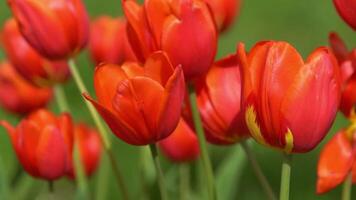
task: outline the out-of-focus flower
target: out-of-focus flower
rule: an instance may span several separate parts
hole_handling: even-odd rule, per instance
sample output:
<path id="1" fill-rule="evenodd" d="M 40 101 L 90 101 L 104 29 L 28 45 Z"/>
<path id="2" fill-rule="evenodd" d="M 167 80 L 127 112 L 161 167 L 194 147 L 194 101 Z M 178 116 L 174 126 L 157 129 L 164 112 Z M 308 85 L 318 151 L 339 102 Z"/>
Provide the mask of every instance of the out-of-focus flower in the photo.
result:
<path id="1" fill-rule="evenodd" d="M 27 117 L 21 121 L 17 127 L 14 127 L 5 121 L 0 121 L 0 125 L 6 128 L 11 139 L 13 147 L 20 162 L 25 170 L 34 177 L 49 180 L 54 180 L 64 176 L 67 172 L 72 156 L 73 133 L 73 129 L 71 117 L 67 114 L 63 114 L 57 117 L 47 110 L 42 109 L 32 113 Z"/>
<path id="2" fill-rule="evenodd" d="M 343 87 L 342 88 L 342 96 L 340 105 L 340 109 L 344 114 L 345 116 L 350 117 L 351 113 L 354 112 L 354 106 L 356 102 L 356 48 L 351 51 L 348 50 L 347 47 L 340 37 L 335 33 L 330 33 L 329 38 L 329 42 L 334 54 L 338 60 L 340 66 L 342 78 Z"/>
<path id="3" fill-rule="evenodd" d="M 0 64 L 0 103 L 2 107 L 11 112 L 19 114 L 25 114 L 35 110 L 46 106 L 52 97 L 52 90 L 48 88 L 39 88 L 31 84 L 21 77 L 10 64 L 6 62 Z"/>
<path id="4" fill-rule="evenodd" d="M 74 131 L 74 142 L 78 145 L 82 163 L 86 174 L 88 176 L 92 175 L 95 171 L 100 161 L 102 149 L 102 144 L 99 136 L 96 130 L 93 129 L 82 123 L 81 123 L 77 125 L 76 124 Z M 73 163 L 72 167 L 69 172 L 69 177 L 73 178 L 75 173 L 74 172 Z"/>
<path id="5" fill-rule="evenodd" d="M 149 57 L 142 68 L 138 63 L 130 62 L 125 63 L 121 66 L 113 65 L 101 65 L 96 68 L 94 78 L 94 84 L 98 102 L 95 101 L 86 94 L 85 97 L 94 105 L 116 136 L 128 143 L 134 145 L 145 145 L 154 143 L 169 136 L 175 129 L 179 121 L 183 99 L 184 99 L 185 86 L 182 68 L 178 66 L 174 69 L 167 56 L 164 52 L 156 52 Z"/>
<path id="6" fill-rule="evenodd" d="M 10 7 L 15 18 L 19 24 L 20 30 L 24 37 L 35 50 L 45 57 L 54 60 L 65 59 L 75 55 L 87 44 L 89 33 L 89 19 L 84 5 L 81 0 L 7 0 Z"/>
<path id="7" fill-rule="evenodd" d="M 215 21 L 216 24 L 218 28 L 221 32 L 227 30 L 225 29 L 229 28 L 232 23 L 237 15 L 240 9 L 241 0 L 205 0 L 211 8 Z"/>
<path id="8" fill-rule="evenodd" d="M 193 161 L 197 159 L 200 153 L 198 138 L 194 132 L 184 120 L 185 119 L 181 118 L 177 127 L 170 136 L 163 140 L 159 142 L 159 146 L 164 155 L 169 159 L 174 162 L 186 162 Z"/>
<path id="9" fill-rule="evenodd" d="M 14 19 L 9 19 L 5 24 L 2 32 L 2 36 L 1 40 L 6 54 L 8 58 L 11 63 L 20 74 L 25 78 L 35 84 L 41 86 L 45 86 L 53 84 L 58 82 L 62 82 L 68 79 L 69 75 L 69 70 L 68 66 L 65 61 L 54 61 L 52 62 L 40 56 L 27 42 L 23 37 L 20 32 L 17 24 Z"/>
<path id="10" fill-rule="evenodd" d="M 130 61 L 136 61 L 135 56 L 132 50 L 127 37 L 126 29 L 127 23 L 124 19 L 118 18 L 113 18 L 106 16 L 101 16 L 91 23 L 91 35 L 90 39 L 89 48 L 92 59 L 97 65 L 101 63 L 106 63 L 117 64 L 121 65 L 123 62 Z"/>
<path id="11" fill-rule="evenodd" d="M 242 44 L 239 45 L 238 53 L 243 71 L 243 103 L 246 110 L 245 114 L 246 122 L 252 136 L 259 142 L 266 145 L 280 149 L 288 153 L 293 152 L 301 153 L 310 151 L 325 137 L 335 118 L 340 101 L 341 91 L 341 80 L 339 68 L 337 61 L 332 52 L 327 48 L 321 47 L 315 50 L 308 58 L 305 63 L 297 51 L 290 44 L 283 42 L 268 41 L 256 44 L 247 56 Z"/>
<path id="12" fill-rule="evenodd" d="M 124 0 L 123 3 L 124 12 L 128 21 L 128 32 L 129 40 L 138 59 L 142 62 L 148 58 L 153 51 L 161 50 L 166 51 L 174 66 L 182 65 L 185 77 L 187 79 L 195 78 L 206 73 L 213 62 L 217 48 L 217 33 L 213 18 L 206 3 L 200 0 L 145 0 L 143 6 L 138 5 L 134 0 Z"/>
<path id="13" fill-rule="evenodd" d="M 348 25 L 355 30 L 356 30 L 356 1 L 352 0 L 333 0 L 335 7 L 339 14 Z"/>
<path id="14" fill-rule="evenodd" d="M 242 93 L 241 74 L 236 55 L 231 55 L 216 62 L 205 76 L 197 81 L 197 93 L 198 105 L 204 127 L 206 130 L 206 137 L 208 141 L 214 144 L 232 144 L 239 141 L 244 138 L 246 138 L 249 134 L 245 121 L 245 117 L 241 107 Z"/>
<path id="15" fill-rule="evenodd" d="M 321 152 L 318 163 L 317 174 L 318 177 L 317 182 L 317 193 L 321 194 L 329 191 L 345 181 L 346 177 L 352 172 L 352 182 L 356 184 L 356 136 L 355 132 L 348 132 L 351 130 L 342 129 L 327 143 Z"/>

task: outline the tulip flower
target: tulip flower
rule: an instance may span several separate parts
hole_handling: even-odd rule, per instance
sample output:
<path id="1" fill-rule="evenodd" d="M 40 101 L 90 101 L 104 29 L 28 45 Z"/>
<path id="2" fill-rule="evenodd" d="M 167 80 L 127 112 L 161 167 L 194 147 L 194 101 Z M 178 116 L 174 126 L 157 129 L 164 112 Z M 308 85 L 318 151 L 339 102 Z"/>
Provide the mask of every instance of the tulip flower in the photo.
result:
<path id="1" fill-rule="evenodd" d="M 97 65 L 104 62 L 104 63 L 121 64 L 126 61 L 135 61 L 135 57 L 128 40 L 126 30 L 127 23 L 124 19 L 118 18 L 111 18 L 107 16 L 102 16 L 93 21 L 91 27 L 91 35 L 90 39 L 89 48 L 92 59 Z"/>
<path id="2" fill-rule="evenodd" d="M 20 76 L 12 66 L 9 63 L 5 62 L 0 64 L 0 103 L 2 107 L 11 112 L 19 114 L 25 114 L 35 110 L 46 106 L 52 97 L 52 90 L 48 88 L 39 88 L 31 84 Z"/>
<path id="3" fill-rule="evenodd" d="M 88 43 L 89 29 L 89 21 L 87 12 L 81 0 L 18 0 L 7 0 L 10 7 L 15 18 L 19 24 L 20 30 L 24 37 L 35 50 L 45 57 L 52 60 L 65 59 L 73 56 L 79 52 Z"/>
<path id="4" fill-rule="evenodd" d="M 310 151 L 324 138 L 332 124 L 336 115 L 340 100 L 341 80 L 339 68 L 335 57 L 329 48 L 321 47 L 315 50 L 308 58 L 305 63 L 297 51 L 290 44 L 283 42 L 268 41 L 256 44 L 248 55 L 246 55 L 243 45 L 239 45 L 238 53 L 243 71 L 243 103 L 245 111 L 246 122 L 252 136 L 260 143 L 276 148 L 281 149 L 287 153 L 296 152 L 300 153 Z"/>
<path id="5" fill-rule="evenodd" d="M 152 52 L 159 50 L 166 51 L 174 66 L 182 65 L 184 73 L 186 79 L 192 79 L 206 73 L 213 62 L 217 48 L 217 34 L 214 22 L 208 7 L 202 0 L 175 0 L 171 1 L 165 0 L 149 0 L 145 1 L 143 6 L 138 5 L 134 0 L 123 0 L 123 7 L 128 23 L 128 32 L 129 40 L 138 60 L 142 62 L 148 58 Z"/>
<path id="6" fill-rule="evenodd" d="M 19 160 L 25 171 L 34 177 L 49 180 L 54 180 L 64 176 L 67 172 L 71 158 L 73 138 L 73 130 L 71 117 L 67 114 L 62 114 L 57 117 L 47 110 L 42 109 L 32 113 L 27 117 L 21 121 L 17 127 L 14 127 L 5 121 L 0 121 L 0 125 L 6 128 L 14 149 Z"/>
<path id="7" fill-rule="evenodd" d="M 184 78 L 181 66 L 178 66 L 174 69 L 167 56 L 164 52 L 156 52 L 148 58 L 143 68 L 138 63 L 130 62 L 125 63 L 121 66 L 106 64 L 101 65 L 96 68 L 94 78 L 94 85 L 98 102 L 95 101 L 86 94 L 83 96 L 93 104 L 117 137 L 130 144 L 135 145 L 145 145 L 154 143 L 169 136 L 175 129 L 179 121 L 185 89 Z"/>
<path id="8" fill-rule="evenodd" d="M 239 0 L 205 0 L 210 7 L 212 11 L 215 21 L 219 31 L 222 32 L 229 28 L 237 15 L 240 8 L 241 1 Z"/>
<path id="9" fill-rule="evenodd" d="M 81 157 L 82 164 L 84 168 L 86 175 L 88 176 L 92 175 L 95 170 L 96 170 L 100 160 L 102 148 L 102 144 L 99 135 L 96 130 L 90 128 L 86 125 L 82 123 L 81 123 L 77 125 L 76 124 L 74 131 L 74 142 L 76 142 L 79 148 L 79 152 Z M 69 177 L 73 178 L 75 173 L 73 168 L 71 168 L 69 172 Z"/>
<path id="10" fill-rule="evenodd" d="M 342 129 L 327 143 L 321 152 L 318 163 L 317 173 L 318 177 L 317 182 L 317 193 L 320 194 L 327 192 L 344 182 L 347 176 L 352 172 L 352 181 L 355 185 L 356 181 L 356 164 L 355 160 L 356 156 L 356 134 L 352 132 L 348 134 L 348 130 Z"/>
<path id="11" fill-rule="evenodd" d="M 241 108 L 241 100 L 242 96 L 241 91 L 241 77 L 240 68 L 238 64 L 236 55 L 231 55 L 216 62 L 210 69 L 208 73 L 197 82 L 197 93 L 198 105 L 204 127 L 207 140 L 211 143 L 216 144 L 233 144 L 248 136 L 249 132 L 246 125 L 244 114 Z"/>
<path id="12" fill-rule="evenodd" d="M 354 112 L 354 106 L 356 102 L 356 48 L 351 51 L 348 50 L 347 47 L 340 37 L 335 33 L 331 33 L 329 36 L 329 42 L 332 49 L 338 60 L 340 66 L 342 78 L 343 85 L 342 90 L 342 95 L 341 99 L 340 108 L 344 115 L 348 117 Z"/>
<path id="13" fill-rule="evenodd" d="M 62 82 L 68 79 L 70 73 L 67 65 L 65 61 L 54 61 L 52 62 L 44 58 L 37 53 L 28 43 L 23 37 L 20 32 L 17 24 L 14 19 L 9 19 L 5 24 L 3 29 L 2 36 L 2 40 L 5 52 L 7 56 L 11 63 L 20 74 L 25 78 L 31 82 L 37 85 L 41 86 L 46 85 L 53 84 L 57 82 Z"/>
<path id="14" fill-rule="evenodd" d="M 179 122 L 177 127 L 169 137 L 165 139 L 160 141 L 159 144 L 160 149 L 165 156 L 169 159 L 174 162 L 186 162 L 193 161 L 197 159 L 200 153 L 198 138 L 194 132 L 182 117 Z"/>
<path id="15" fill-rule="evenodd" d="M 342 18 L 349 26 L 355 30 L 356 30 L 356 1 L 352 0 L 333 0 L 335 7 L 339 14 Z"/>

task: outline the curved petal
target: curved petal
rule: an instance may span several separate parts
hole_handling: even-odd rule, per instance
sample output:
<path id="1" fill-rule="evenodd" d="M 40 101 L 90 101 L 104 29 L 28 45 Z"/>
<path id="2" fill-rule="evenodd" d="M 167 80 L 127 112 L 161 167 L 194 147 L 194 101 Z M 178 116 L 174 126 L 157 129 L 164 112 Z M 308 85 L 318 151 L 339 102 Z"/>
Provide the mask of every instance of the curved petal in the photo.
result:
<path id="1" fill-rule="evenodd" d="M 344 114 L 346 116 L 350 116 L 353 110 L 354 110 L 354 106 L 356 103 L 356 75 L 353 75 L 347 82 L 343 89 L 341 99 L 340 105 L 340 109 Z"/>
<path id="2" fill-rule="evenodd" d="M 162 51 L 158 51 L 154 53 L 147 59 L 147 60 L 144 66 L 145 76 L 149 77 L 158 82 L 163 86 L 165 86 L 168 80 L 173 73 L 174 70 L 172 65 L 166 53 Z"/>
<path id="3" fill-rule="evenodd" d="M 343 18 L 346 23 L 348 23 L 353 30 L 356 30 L 356 2 L 352 0 L 333 0 L 335 6 L 340 16 Z"/>
<path id="4" fill-rule="evenodd" d="M 330 47 L 331 47 L 333 52 L 338 60 L 339 64 L 340 63 L 344 62 L 347 58 L 348 54 L 348 50 L 345 44 L 342 39 L 341 39 L 337 33 L 333 32 L 332 31 L 329 35 L 329 41 Z"/>

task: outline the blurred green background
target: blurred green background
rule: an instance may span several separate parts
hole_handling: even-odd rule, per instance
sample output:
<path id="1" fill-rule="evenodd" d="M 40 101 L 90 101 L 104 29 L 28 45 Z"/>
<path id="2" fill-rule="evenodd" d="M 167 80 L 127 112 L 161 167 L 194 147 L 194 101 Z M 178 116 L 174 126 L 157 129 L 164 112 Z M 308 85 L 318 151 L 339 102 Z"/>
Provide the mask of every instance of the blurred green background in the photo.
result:
<path id="1" fill-rule="evenodd" d="M 287 41 L 295 46 L 305 58 L 316 47 L 329 44 L 327 39 L 329 31 L 337 31 L 350 47 L 354 47 L 356 43 L 355 32 L 345 24 L 337 14 L 331 0 L 300 0 L 296 1 L 276 0 L 263 1 L 259 0 L 245 0 L 242 5 L 240 15 L 231 29 L 220 37 L 217 59 L 228 53 L 234 52 L 237 42 L 244 42 L 248 49 L 257 41 L 270 39 Z M 250 200 L 265 199 L 265 196 L 250 167 L 246 161 L 245 157 L 239 145 L 227 147 L 221 147 L 211 146 L 211 154 L 217 181 L 220 199 L 233 199 Z M 320 149 L 336 131 L 348 123 L 342 116 L 338 115 L 336 122 L 325 140 L 313 152 L 293 156 L 293 164 L 291 182 L 291 199 L 317 200 L 340 199 L 340 187 L 322 196 L 315 195 L 316 173 L 316 166 Z M 140 193 L 142 184 L 140 170 L 140 148 L 127 145 L 112 137 L 113 147 L 133 199 L 140 199 Z M 282 153 L 265 148 L 252 142 L 254 150 L 266 176 L 271 183 L 275 192 L 279 195 L 279 185 Z M 39 180 L 35 180 L 26 175 L 20 177 L 16 187 L 12 187 L 8 199 L 44 199 L 43 195 L 47 190 L 47 184 Z M 5 130 L 0 128 L 0 182 L 11 180 L 15 173 L 17 162 Z M 92 18 L 101 15 L 121 16 L 122 12 L 120 0 L 108 0 L 102 1 L 84 0 Z M 87 113 L 85 105 L 73 82 L 65 84 L 65 88 L 75 120 L 91 123 L 91 119 Z M 99 187 L 103 195 L 102 199 L 121 199 L 110 171 L 103 165 L 100 172 L 109 174 L 108 180 Z M 90 88 L 90 93 L 94 94 L 92 86 L 93 65 L 88 58 L 88 54 L 85 50 L 78 59 L 79 68 L 87 84 Z M 176 173 L 177 167 L 164 160 L 164 169 L 167 180 L 167 186 L 170 190 L 172 199 L 176 199 L 178 187 Z M 71 199 L 74 192 L 74 183 L 65 179 L 55 184 L 57 199 Z M 0 5 L 0 25 L 11 16 L 5 0 L 1 0 Z M 98 191 L 96 183 L 99 177 L 97 172 L 89 181 L 94 198 Z M 0 119 L 8 120 L 15 124 L 19 119 L 0 109 Z M 152 199 L 158 199 L 158 193 L 157 186 L 149 187 Z M 0 199 L 3 199 L 3 192 L 6 185 L 0 184 Z M 197 183 L 193 182 L 193 190 L 198 192 Z M 192 170 L 197 168 L 197 163 L 192 163 Z M 4 59 L 4 55 L 0 51 L 0 60 Z M 57 111 L 55 103 L 50 106 Z"/>

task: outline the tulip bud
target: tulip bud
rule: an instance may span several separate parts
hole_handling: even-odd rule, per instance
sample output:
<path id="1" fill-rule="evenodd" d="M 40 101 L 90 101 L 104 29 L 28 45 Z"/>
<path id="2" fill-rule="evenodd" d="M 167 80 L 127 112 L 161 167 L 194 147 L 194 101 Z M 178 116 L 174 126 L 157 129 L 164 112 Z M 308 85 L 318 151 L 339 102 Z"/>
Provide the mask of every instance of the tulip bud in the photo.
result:
<path id="1" fill-rule="evenodd" d="M 19 24 L 20 30 L 24 37 L 35 50 L 45 57 L 52 60 L 65 59 L 73 56 L 79 52 L 88 43 L 89 27 L 89 21 L 87 13 L 81 0 L 34 0 L 8 0 L 9 5 L 15 18 Z"/>
<path id="2" fill-rule="evenodd" d="M 324 138 L 335 119 L 340 100 L 341 80 L 339 68 L 335 57 L 329 49 L 322 47 L 315 50 L 308 58 L 305 63 L 299 53 L 289 44 L 285 42 L 281 42 L 267 41 L 256 44 L 248 55 L 245 53 L 243 45 L 239 45 L 238 53 L 240 62 L 243 70 L 243 104 L 246 110 L 245 114 L 246 122 L 252 136 L 259 142 L 268 146 L 280 149 L 288 153 L 293 152 L 307 152 L 311 150 Z"/>
<path id="3" fill-rule="evenodd" d="M 136 61 L 135 57 L 130 45 L 127 37 L 126 28 L 127 24 L 125 20 L 120 18 L 111 18 L 106 16 L 102 16 L 92 22 L 91 29 L 91 33 L 90 42 L 89 48 L 92 59 L 97 65 L 101 63 L 121 64 L 126 61 Z"/>
<path id="4" fill-rule="evenodd" d="M 179 122 L 177 127 L 170 136 L 163 140 L 159 141 L 159 146 L 163 154 L 169 159 L 174 162 L 186 162 L 193 161 L 197 159 L 200 153 L 198 138 L 194 132 L 185 121 L 182 117 Z"/>
<path id="5" fill-rule="evenodd" d="M 356 30 L 356 1 L 352 0 L 333 0 L 335 7 L 339 14 L 343 19 L 352 29 Z"/>
<path id="6" fill-rule="evenodd" d="M 154 143 L 169 136 L 175 129 L 179 121 L 185 89 L 184 78 L 180 65 L 174 69 L 167 56 L 164 52 L 156 52 L 148 58 L 143 68 L 137 63 L 129 62 L 125 63 L 121 66 L 113 65 L 101 65 L 96 68 L 94 78 L 94 85 L 98 102 L 95 101 L 86 94 L 83 96 L 93 104 L 117 137 L 130 144 L 135 145 L 145 145 Z"/>
<path id="7" fill-rule="evenodd" d="M 212 11 L 215 21 L 219 31 L 222 32 L 226 30 L 231 25 L 239 11 L 241 2 L 240 0 L 205 0 L 210 7 Z"/>
<path id="8" fill-rule="evenodd" d="M 87 176 L 88 176 L 92 175 L 95 170 L 96 170 L 100 160 L 102 148 L 102 144 L 99 136 L 96 130 L 90 128 L 84 124 L 79 124 L 75 126 L 74 133 L 74 141 L 78 146 L 82 164 L 84 168 L 86 175 Z M 73 165 L 72 163 L 72 167 L 69 172 L 69 177 L 74 178 L 74 170 Z"/>
<path id="9" fill-rule="evenodd" d="M 202 0 L 153 0 L 145 1 L 143 6 L 138 5 L 134 0 L 123 0 L 123 7 L 128 23 L 128 35 L 130 43 L 138 59 L 143 62 L 154 52 L 161 49 L 167 53 L 174 66 L 182 65 L 184 73 L 186 79 L 191 79 L 197 77 L 206 73 L 213 62 L 217 48 L 217 34 L 213 18 L 207 5 Z"/>
<path id="10" fill-rule="evenodd" d="M 21 121 L 17 127 L 14 127 L 5 121 L 0 121 L 0 125 L 6 128 L 12 142 L 13 147 L 19 160 L 25 171 L 34 177 L 49 180 L 55 180 L 65 175 L 68 169 L 71 158 L 73 138 L 73 130 L 71 117 L 67 114 L 63 114 L 58 117 L 55 116 L 47 110 L 42 109 L 32 113 L 27 117 Z"/>
<path id="11" fill-rule="evenodd" d="M 9 63 L 5 62 L 0 64 L 0 103 L 2 107 L 11 112 L 19 114 L 25 114 L 35 110 L 46 106 L 52 97 L 52 89 L 46 88 L 39 88 L 31 84 L 22 78 L 14 69 Z"/>
<path id="12" fill-rule="evenodd" d="M 197 82 L 197 97 L 198 105 L 204 127 L 206 130 L 205 134 L 208 141 L 214 144 L 233 144 L 248 136 L 249 132 L 246 125 L 244 114 L 241 108 L 242 94 L 241 77 L 240 68 L 238 64 L 236 55 L 231 55 L 218 61 L 211 67 L 208 73 Z"/>
<path id="13" fill-rule="evenodd" d="M 63 82 L 68 79 L 69 75 L 69 70 L 68 66 L 65 61 L 56 61 L 52 62 L 41 57 L 27 42 L 23 37 L 20 32 L 17 24 L 14 19 L 10 19 L 5 23 L 2 36 L 2 40 L 5 52 L 11 63 L 20 74 L 25 78 L 31 82 L 37 85 L 41 86 L 45 86 L 53 84 L 57 82 Z"/>

